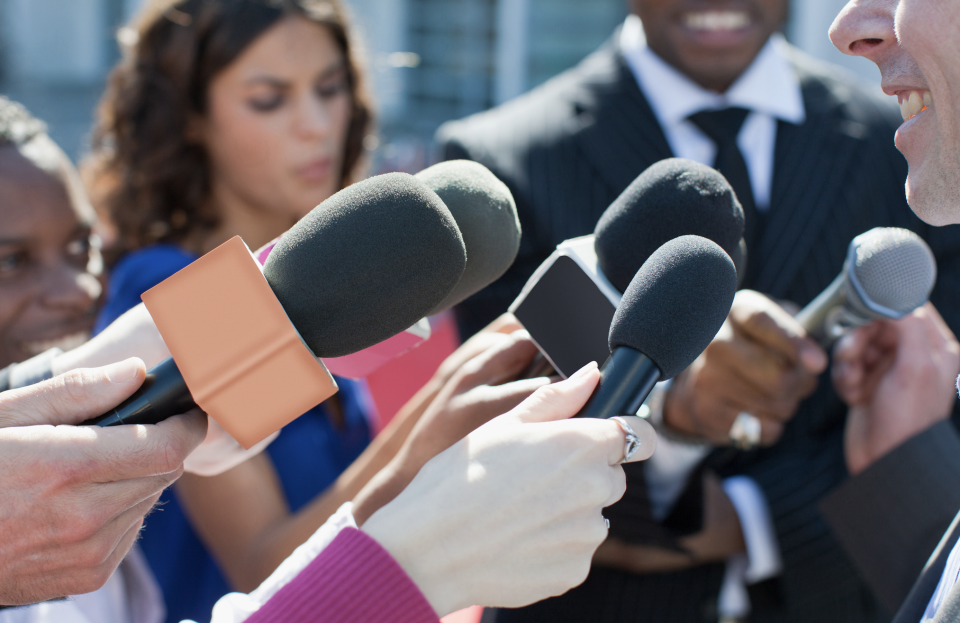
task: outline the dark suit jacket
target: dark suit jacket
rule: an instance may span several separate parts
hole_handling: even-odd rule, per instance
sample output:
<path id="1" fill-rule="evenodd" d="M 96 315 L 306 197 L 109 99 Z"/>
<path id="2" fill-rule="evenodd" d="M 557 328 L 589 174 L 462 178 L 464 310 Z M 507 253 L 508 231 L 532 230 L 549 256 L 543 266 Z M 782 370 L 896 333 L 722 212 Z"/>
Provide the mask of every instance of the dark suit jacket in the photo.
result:
<path id="1" fill-rule="evenodd" d="M 443 126 L 437 134 L 445 158 L 469 158 L 485 164 L 509 186 L 516 199 L 523 231 L 519 258 L 506 276 L 459 307 L 462 328 L 468 335 L 505 310 L 533 271 L 562 240 L 591 232 L 603 211 L 638 174 L 655 161 L 672 156 L 668 143 L 626 63 L 613 46 L 609 44 L 573 68 L 518 99 L 493 110 Z M 793 61 L 801 83 L 807 118 L 802 126 L 778 123 L 770 212 L 758 247 L 750 250 L 750 261 L 760 263 L 753 289 L 804 305 L 821 292 L 840 271 L 850 239 L 875 226 L 904 226 L 922 234 L 937 254 L 941 277 L 932 299 L 956 332 L 960 327 L 960 233 L 954 228 L 932 230 L 911 213 L 904 199 L 905 162 L 893 146 L 893 134 L 901 119 L 893 104 L 844 73 L 796 52 Z M 771 508 L 785 566 L 781 577 L 751 588 L 754 621 L 885 621 L 905 594 L 887 596 L 888 609 L 873 594 L 817 509 L 817 502 L 846 477 L 842 440 L 845 411 L 825 375 L 816 393 L 803 403 L 777 446 L 745 454 L 721 450 L 710 459 L 721 474 L 743 473 L 752 476 L 762 487 Z M 716 601 L 724 566 L 707 565 L 680 573 L 639 575 L 595 567 L 585 584 L 562 597 L 519 611 L 503 611 L 500 621 L 700 621 L 716 619 Z M 657 540 L 657 533 L 648 529 L 649 515 L 641 466 L 629 466 L 627 495 L 610 510 L 612 534 L 630 540 Z M 936 519 L 936 538 L 922 542 L 916 554 L 896 563 L 915 577 L 952 515 Z M 698 518 L 685 518 L 673 528 L 695 530 Z M 949 502 L 960 509 L 960 495 Z"/>
<path id="2" fill-rule="evenodd" d="M 864 578 L 878 595 L 906 596 L 893 623 L 915 623 L 919 622 L 937 586 L 949 555 L 960 537 L 960 515 L 956 516 L 945 533 L 940 532 L 941 521 L 956 511 L 957 491 L 960 487 L 960 438 L 951 423 L 945 421 L 918 435 L 896 449 L 859 475 L 844 483 L 828 495 L 820 504 L 823 514 Z M 948 596 L 937 614 L 936 623 L 960 621 L 960 584 Z M 930 542 L 939 538 L 940 542 L 918 576 L 909 571 Z M 908 559 L 912 564 L 902 565 Z"/>

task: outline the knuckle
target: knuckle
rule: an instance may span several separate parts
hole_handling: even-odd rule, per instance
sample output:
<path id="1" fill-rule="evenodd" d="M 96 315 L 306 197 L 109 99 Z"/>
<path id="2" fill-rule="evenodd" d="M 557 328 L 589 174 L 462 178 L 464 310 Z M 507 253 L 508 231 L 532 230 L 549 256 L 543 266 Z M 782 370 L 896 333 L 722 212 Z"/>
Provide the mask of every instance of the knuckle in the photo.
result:
<path id="1" fill-rule="evenodd" d="M 71 517 L 69 521 L 61 522 L 56 529 L 56 540 L 64 545 L 69 545 L 82 544 L 93 538 L 101 528 L 104 523 L 100 517 L 93 514 L 88 514 L 84 513 L 77 517 Z"/>
<path id="2" fill-rule="evenodd" d="M 68 372 L 60 377 L 60 388 L 63 392 L 57 392 L 56 396 L 63 396 L 63 399 L 71 402 L 75 402 L 84 400 L 89 392 L 90 388 L 96 383 L 95 375 L 92 370 L 86 369 L 78 369 Z"/>
<path id="3" fill-rule="evenodd" d="M 151 459 L 157 474 L 168 474 L 176 472 L 182 468 L 183 462 L 191 451 L 192 447 L 182 435 L 171 435 L 161 440 L 159 448 L 152 448 L 147 451 Z"/>
<path id="4" fill-rule="evenodd" d="M 102 565 L 91 568 L 84 568 L 84 570 L 75 574 L 75 581 L 71 583 L 72 588 L 70 594 L 85 594 L 95 592 L 104 586 L 112 573 L 112 569 L 108 572 Z"/>
<path id="5" fill-rule="evenodd" d="M 775 392 L 778 397 L 788 400 L 801 397 L 806 393 L 809 386 L 816 383 L 816 379 L 811 376 L 792 369 L 781 369 L 774 376 L 770 384 L 771 389 Z"/>
<path id="6" fill-rule="evenodd" d="M 77 563 L 81 568 L 89 570 L 93 574 L 97 574 L 101 571 L 104 564 L 111 556 L 113 549 L 102 539 L 96 539 L 84 544 L 78 553 L 76 559 Z M 103 578 L 104 583 L 107 578 Z"/>
<path id="7" fill-rule="evenodd" d="M 621 465 L 613 466 L 613 474 L 611 494 L 611 498 L 618 500 L 625 494 L 627 485 L 625 472 Z"/>
<path id="8" fill-rule="evenodd" d="M 547 385 L 537 389 L 534 393 L 533 396 L 536 402 L 545 406 L 552 406 L 562 401 L 562 393 L 557 389 L 555 385 Z"/>
<path id="9" fill-rule="evenodd" d="M 766 421 L 761 430 L 761 443 L 767 446 L 772 445 L 778 441 L 783 431 L 783 426 L 781 423 L 773 421 Z"/>

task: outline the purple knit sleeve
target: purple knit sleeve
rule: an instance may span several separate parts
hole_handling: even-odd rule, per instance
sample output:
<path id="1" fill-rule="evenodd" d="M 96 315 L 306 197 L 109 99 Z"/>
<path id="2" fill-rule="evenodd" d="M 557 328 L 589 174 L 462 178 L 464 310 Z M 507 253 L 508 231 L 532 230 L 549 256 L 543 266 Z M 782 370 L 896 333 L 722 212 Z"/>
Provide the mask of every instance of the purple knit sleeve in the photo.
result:
<path id="1" fill-rule="evenodd" d="M 259 610 L 247 619 L 247 623 L 286 623 L 293 621 L 308 623 L 365 623 L 388 620 L 394 623 L 438 623 L 438 617 L 422 593 L 397 562 L 376 541 L 357 529 L 346 528 L 300 573 L 288 584 L 281 589 Z"/>

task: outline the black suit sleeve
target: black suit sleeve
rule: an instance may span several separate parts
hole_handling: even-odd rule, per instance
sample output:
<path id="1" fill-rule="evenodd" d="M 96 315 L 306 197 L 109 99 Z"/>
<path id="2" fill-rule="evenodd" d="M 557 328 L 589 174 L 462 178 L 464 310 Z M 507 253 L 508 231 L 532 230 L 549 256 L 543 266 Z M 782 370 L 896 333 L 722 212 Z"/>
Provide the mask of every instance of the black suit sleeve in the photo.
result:
<path id="1" fill-rule="evenodd" d="M 875 595 L 893 612 L 904 600 L 934 549 L 960 508 L 960 438 L 951 422 L 945 421 L 912 438 L 855 477 L 842 484 L 822 500 L 820 509 L 834 533 Z"/>

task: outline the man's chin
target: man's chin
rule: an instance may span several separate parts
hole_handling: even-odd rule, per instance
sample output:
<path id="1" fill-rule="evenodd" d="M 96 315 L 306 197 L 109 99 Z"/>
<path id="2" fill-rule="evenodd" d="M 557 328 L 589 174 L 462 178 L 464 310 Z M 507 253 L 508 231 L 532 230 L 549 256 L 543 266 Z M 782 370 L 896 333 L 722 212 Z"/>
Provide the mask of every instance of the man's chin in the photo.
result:
<path id="1" fill-rule="evenodd" d="M 952 184 L 942 176 L 938 175 L 934 176 L 926 175 L 922 167 L 915 169 L 911 167 L 906 184 L 906 197 L 911 208 L 920 219 L 933 226 L 943 226 L 955 224 L 960 224 L 960 178 Z"/>

